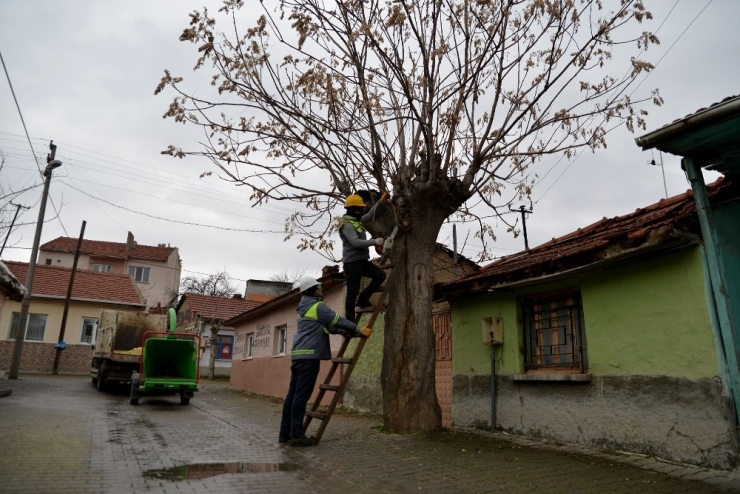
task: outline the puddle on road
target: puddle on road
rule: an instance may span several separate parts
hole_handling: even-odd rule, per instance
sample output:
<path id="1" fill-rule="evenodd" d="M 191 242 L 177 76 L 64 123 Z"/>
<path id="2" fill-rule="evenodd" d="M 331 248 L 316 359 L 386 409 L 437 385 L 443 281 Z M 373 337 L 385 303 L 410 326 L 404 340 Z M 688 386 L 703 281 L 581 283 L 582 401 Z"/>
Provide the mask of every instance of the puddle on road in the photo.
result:
<path id="1" fill-rule="evenodd" d="M 168 469 L 161 469 L 149 470 L 143 473 L 143 476 L 149 478 L 176 481 L 191 479 L 203 479 L 218 475 L 234 473 L 266 473 L 282 471 L 293 471 L 299 469 L 298 465 L 290 463 L 264 463 L 234 462 L 232 463 L 204 463 L 183 465 Z"/>

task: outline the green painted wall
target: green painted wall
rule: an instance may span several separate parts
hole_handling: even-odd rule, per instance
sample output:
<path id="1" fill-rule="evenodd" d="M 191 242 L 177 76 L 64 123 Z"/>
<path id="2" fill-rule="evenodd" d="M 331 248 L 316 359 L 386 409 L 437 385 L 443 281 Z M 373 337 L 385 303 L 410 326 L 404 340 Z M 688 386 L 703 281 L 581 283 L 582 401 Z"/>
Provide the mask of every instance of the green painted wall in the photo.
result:
<path id="1" fill-rule="evenodd" d="M 361 355 L 352 373 L 353 376 L 375 376 L 380 375 L 382 364 L 382 352 L 384 344 L 384 313 L 380 313 L 373 326 L 373 332 L 370 338 L 366 342 Z M 353 339 L 350 343 L 346 352 L 345 356 L 351 356 L 355 350 L 358 339 Z M 364 314 L 360 322 L 360 326 L 366 324 L 369 320 L 371 314 Z"/>
<path id="2" fill-rule="evenodd" d="M 718 372 L 717 359 L 706 302 L 701 248 L 688 249 L 606 272 L 600 277 L 593 277 L 581 285 L 591 373 L 598 375 L 644 375 L 653 374 L 694 378 L 716 376 Z"/>
<path id="3" fill-rule="evenodd" d="M 481 319 L 488 316 L 502 317 L 504 322 L 504 344 L 496 350 L 497 374 L 523 373 L 524 361 L 521 325 L 516 298 L 524 294 L 554 290 L 570 286 L 581 287 L 590 373 L 597 375 L 664 375 L 694 378 L 717 376 L 718 367 L 704 291 L 704 275 L 700 248 L 691 248 L 645 261 L 641 261 L 577 279 L 567 283 L 547 284 L 504 293 L 492 292 L 453 302 L 453 374 L 490 374 L 490 347 L 482 344 Z"/>

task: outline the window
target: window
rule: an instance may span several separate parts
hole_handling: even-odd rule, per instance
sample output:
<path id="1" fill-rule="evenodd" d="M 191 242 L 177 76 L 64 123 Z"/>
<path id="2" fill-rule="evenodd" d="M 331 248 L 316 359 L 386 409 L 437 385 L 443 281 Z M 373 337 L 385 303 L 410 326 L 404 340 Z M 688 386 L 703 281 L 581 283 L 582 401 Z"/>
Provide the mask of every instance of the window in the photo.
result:
<path id="1" fill-rule="evenodd" d="M 111 265 L 103 264 L 92 264 L 92 268 L 91 266 L 92 271 L 103 272 L 110 272 L 113 270 L 112 269 Z"/>
<path id="2" fill-rule="evenodd" d="M 83 318 L 82 321 L 81 339 L 81 343 L 92 344 L 94 343 L 95 335 L 98 323 L 98 319 L 94 318 Z"/>
<path id="3" fill-rule="evenodd" d="M 580 293 L 576 291 L 562 291 L 523 298 L 522 304 L 525 338 L 525 349 L 526 355 L 525 370 L 565 370 L 582 371 L 587 369 L 585 337 Z"/>
<path id="4" fill-rule="evenodd" d="M 52 259 L 47 258 L 46 260 L 45 258 L 45 265 L 51 265 L 52 263 Z"/>
<path id="5" fill-rule="evenodd" d="M 229 335 L 218 335 L 216 345 L 216 359 L 225 360 L 232 360 L 233 342 L 233 336 Z"/>
<path id="6" fill-rule="evenodd" d="M 275 355 L 285 355 L 287 351 L 287 326 L 283 325 L 275 328 Z"/>
<path id="7" fill-rule="evenodd" d="M 254 333 L 252 333 L 247 336 L 247 347 L 246 358 L 252 358 L 253 356 L 254 337 Z"/>
<path id="8" fill-rule="evenodd" d="M 28 317 L 25 335 L 25 341 L 43 341 L 47 319 L 47 315 L 43 314 L 28 314 Z M 20 313 L 15 312 L 12 314 L 11 329 L 8 339 L 15 339 L 20 317 Z"/>
<path id="9" fill-rule="evenodd" d="M 133 277 L 136 282 L 145 283 L 149 283 L 149 275 L 150 267 L 145 267 L 129 266 L 129 275 Z"/>

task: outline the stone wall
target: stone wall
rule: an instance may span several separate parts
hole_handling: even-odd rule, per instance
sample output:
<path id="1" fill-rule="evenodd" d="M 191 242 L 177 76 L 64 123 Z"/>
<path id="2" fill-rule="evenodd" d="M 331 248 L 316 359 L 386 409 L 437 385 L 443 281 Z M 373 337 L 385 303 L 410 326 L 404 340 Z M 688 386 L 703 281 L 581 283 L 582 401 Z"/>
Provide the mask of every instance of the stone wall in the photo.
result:
<path id="1" fill-rule="evenodd" d="M 500 375 L 496 383 L 496 424 L 498 428 L 510 433 L 571 442 L 604 449 L 629 451 L 716 469 L 731 469 L 736 466 L 738 446 L 733 410 L 723 393 L 720 381 L 716 378 L 691 379 L 660 376 L 615 376 L 595 377 L 589 382 L 517 382 Z M 453 377 L 453 421 L 455 426 L 490 428 L 491 404 L 491 383 L 488 375 L 471 376 L 458 374 Z"/>
<path id="2" fill-rule="evenodd" d="M 20 373 L 52 373 L 56 352 L 53 344 L 48 343 L 24 342 L 21 360 Z M 90 374 L 93 347 L 89 345 L 68 345 L 61 353 L 58 372 L 62 374 Z M 10 369 L 14 340 L 0 341 L 0 370 L 8 371 Z"/>

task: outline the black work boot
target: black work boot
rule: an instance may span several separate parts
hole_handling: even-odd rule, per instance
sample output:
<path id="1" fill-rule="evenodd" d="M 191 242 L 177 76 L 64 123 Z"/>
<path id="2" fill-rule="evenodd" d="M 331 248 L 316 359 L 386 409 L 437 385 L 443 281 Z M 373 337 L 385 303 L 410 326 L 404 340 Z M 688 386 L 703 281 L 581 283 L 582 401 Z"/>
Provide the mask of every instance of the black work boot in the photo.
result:
<path id="1" fill-rule="evenodd" d="M 290 445 L 299 447 L 312 446 L 316 445 L 314 436 L 308 437 L 304 435 L 300 437 L 292 437 L 290 440 Z"/>
<path id="2" fill-rule="evenodd" d="M 289 435 L 280 433 L 282 434 L 279 435 L 279 443 L 288 443 L 290 442 L 290 438 Z"/>

